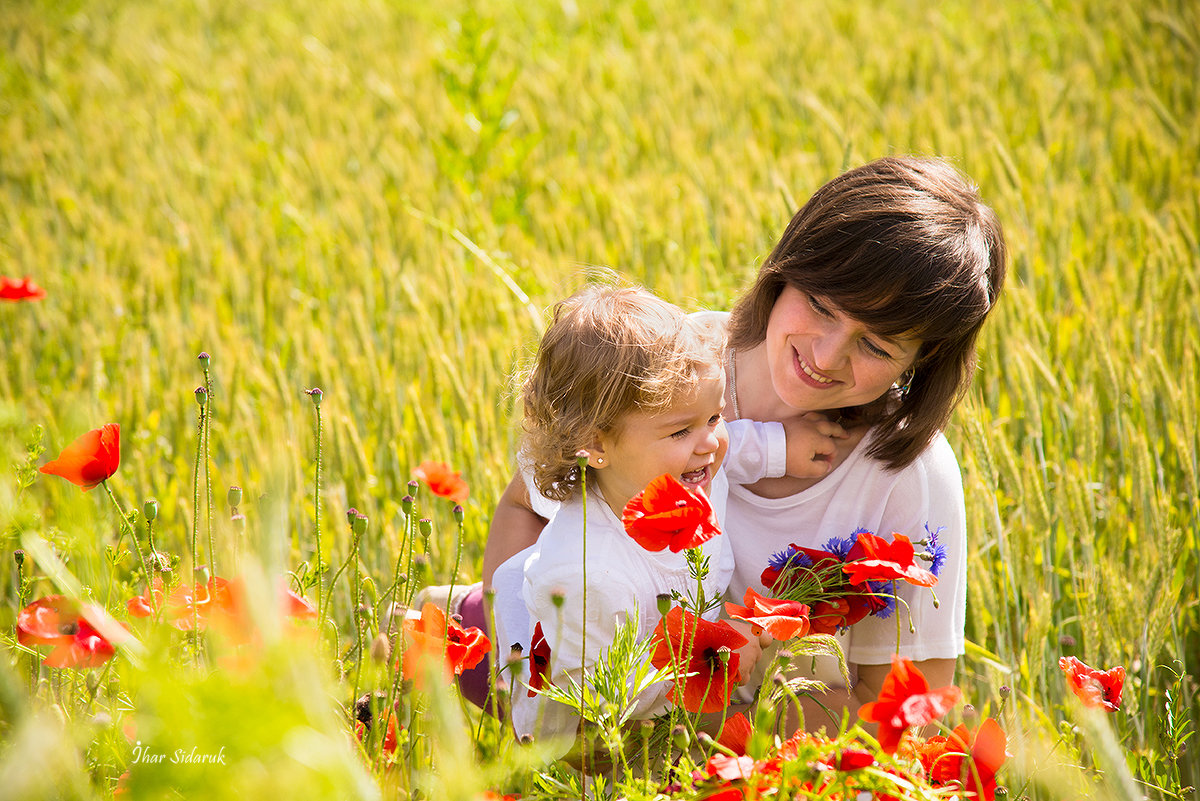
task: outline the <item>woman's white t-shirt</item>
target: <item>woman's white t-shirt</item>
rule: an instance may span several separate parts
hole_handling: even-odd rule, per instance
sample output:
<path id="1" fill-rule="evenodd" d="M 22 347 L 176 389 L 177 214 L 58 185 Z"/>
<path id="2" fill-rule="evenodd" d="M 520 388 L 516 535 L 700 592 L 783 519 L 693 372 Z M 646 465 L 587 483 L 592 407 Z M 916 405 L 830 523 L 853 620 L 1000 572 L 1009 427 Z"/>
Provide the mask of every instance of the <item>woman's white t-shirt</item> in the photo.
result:
<path id="1" fill-rule="evenodd" d="M 934 591 L 897 582 L 898 603 L 892 618 L 867 617 L 838 638 L 848 661 L 853 664 L 888 664 L 895 653 L 915 661 L 956 657 L 964 652 L 966 584 L 965 508 L 960 469 L 950 445 L 940 433 L 912 464 L 893 472 L 867 454 L 873 438 L 869 433 L 835 470 L 808 489 L 787 497 L 774 499 L 757 496 L 744 486 L 731 483 L 726 512 L 726 530 L 734 556 L 734 572 L 727 595 L 740 604 L 746 587 L 767 593 L 760 577 L 772 556 L 792 545 L 822 549 L 831 538 L 845 538 L 860 527 L 889 540 L 895 531 L 916 542 L 934 531 L 946 554 Z M 835 666 L 827 661 L 815 674 L 831 686 L 843 685 Z"/>

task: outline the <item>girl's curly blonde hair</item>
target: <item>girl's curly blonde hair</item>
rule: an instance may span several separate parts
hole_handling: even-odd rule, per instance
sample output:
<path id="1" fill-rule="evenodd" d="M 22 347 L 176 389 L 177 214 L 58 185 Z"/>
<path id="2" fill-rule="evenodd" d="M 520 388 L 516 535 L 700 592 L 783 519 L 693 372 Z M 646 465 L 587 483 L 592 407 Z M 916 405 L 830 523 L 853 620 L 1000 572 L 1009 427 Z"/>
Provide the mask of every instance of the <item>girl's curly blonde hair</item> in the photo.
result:
<path id="1" fill-rule="evenodd" d="M 523 383 L 524 426 L 523 455 L 532 469 L 535 488 L 546 497 L 563 502 L 577 491 L 582 476 L 576 453 L 587 448 L 601 431 L 619 434 L 622 417 L 633 411 L 656 414 L 693 395 L 701 378 L 720 366 L 725 341 L 722 329 L 687 316 L 682 310 L 641 288 L 590 285 L 555 306 L 552 319 L 540 342 L 535 365 Z"/>

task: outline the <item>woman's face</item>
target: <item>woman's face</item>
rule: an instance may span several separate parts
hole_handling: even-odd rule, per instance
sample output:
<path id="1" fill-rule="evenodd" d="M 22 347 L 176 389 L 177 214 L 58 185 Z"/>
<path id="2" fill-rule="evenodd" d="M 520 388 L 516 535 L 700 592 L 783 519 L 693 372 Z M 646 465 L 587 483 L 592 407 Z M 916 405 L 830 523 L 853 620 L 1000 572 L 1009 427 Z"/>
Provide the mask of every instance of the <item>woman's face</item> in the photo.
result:
<path id="1" fill-rule="evenodd" d="M 812 411 L 859 406 L 880 398 L 914 362 L 921 343 L 919 339 L 881 336 L 841 311 L 829 299 L 789 286 L 782 291 L 774 305 L 768 323 L 765 342 L 773 386 L 780 400 L 797 409 Z"/>

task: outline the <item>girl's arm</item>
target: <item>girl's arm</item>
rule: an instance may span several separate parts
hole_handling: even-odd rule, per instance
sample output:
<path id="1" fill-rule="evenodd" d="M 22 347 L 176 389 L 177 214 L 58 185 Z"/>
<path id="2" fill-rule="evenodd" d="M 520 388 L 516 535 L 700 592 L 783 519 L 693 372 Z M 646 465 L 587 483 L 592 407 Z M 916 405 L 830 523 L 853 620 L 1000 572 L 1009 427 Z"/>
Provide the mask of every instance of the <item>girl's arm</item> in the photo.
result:
<path id="1" fill-rule="evenodd" d="M 547 520 L 533 511 L 524 477 L 518 472 L 512 478 L 498 502 L 491 521 L 483 559 L 482 582 L 485 591 L 490 589 L 496 568 L 507 559 L 535 543 Z"/>

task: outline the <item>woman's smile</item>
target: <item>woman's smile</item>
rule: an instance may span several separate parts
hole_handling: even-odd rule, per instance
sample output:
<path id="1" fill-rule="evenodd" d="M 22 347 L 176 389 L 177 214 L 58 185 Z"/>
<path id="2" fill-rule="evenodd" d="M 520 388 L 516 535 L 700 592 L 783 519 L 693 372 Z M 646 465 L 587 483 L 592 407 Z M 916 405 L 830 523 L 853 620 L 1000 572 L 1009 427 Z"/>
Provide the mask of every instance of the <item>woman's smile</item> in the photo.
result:
<path id="1" fill-rule="evenodd" d="M 827 387 L 835 383 L 834 379 L 828 377 L 820 373 L 810 366 L 799 353 L 793 349 L 795 361 L 798 367 L 798 374 L 809 379 L 818 388 L 822 388 Z"/>

